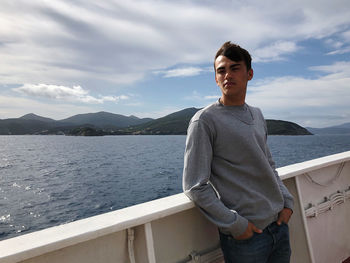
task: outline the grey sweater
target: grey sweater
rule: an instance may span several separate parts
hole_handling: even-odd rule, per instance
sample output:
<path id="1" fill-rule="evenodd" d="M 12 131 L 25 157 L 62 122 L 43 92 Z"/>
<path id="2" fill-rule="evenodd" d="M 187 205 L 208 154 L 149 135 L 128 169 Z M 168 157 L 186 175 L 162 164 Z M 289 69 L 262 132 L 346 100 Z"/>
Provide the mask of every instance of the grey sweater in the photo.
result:
<path id="1" fill-rule="evenodd" d="M 184 160 L 183 187 L 185 194 L 199 206 L 207 218 L 219 227 L 221 232 L 235 236 L 243 234 L 247 227 L 249 221 L 259 228 L 263 229 L 278 218 L 278 213 L 285 207 L 293 209 L 293 198 L 279 178 L 267 144 L 267 129 L 265 120 L 260 110 L 245 104 L 241 106 L 224 106 L 218 101 L 195 113 L 189 124 Z"/>

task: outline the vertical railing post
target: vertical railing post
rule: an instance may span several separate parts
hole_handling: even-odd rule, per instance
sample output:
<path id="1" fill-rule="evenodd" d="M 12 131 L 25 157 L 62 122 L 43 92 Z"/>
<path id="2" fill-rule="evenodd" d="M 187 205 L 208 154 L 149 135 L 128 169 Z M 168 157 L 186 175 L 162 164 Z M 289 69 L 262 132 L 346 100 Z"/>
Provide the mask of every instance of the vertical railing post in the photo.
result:
<path id="1" fill-rule="evenodd" d="M 149 222 L 144 225 L 145 229 L 146 243 L 148 259 L 149 263 L 156 263 L 155 254 L 154 243 L 153 238 L 152 227 L 151 222 Z"/>

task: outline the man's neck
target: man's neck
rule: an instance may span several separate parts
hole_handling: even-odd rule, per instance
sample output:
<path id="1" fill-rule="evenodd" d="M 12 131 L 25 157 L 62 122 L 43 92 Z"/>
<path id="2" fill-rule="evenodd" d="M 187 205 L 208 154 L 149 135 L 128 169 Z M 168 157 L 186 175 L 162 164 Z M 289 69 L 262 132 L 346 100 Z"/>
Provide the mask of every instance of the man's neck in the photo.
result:
<path id="1" fill-rule="evenodd" d="M 223 96 L 219 99 L 219 100 L 221 104 L 225 105 L 226 106 L 241 106 L 245 104 L 245 98 L 238 100 L 231 100 Z"/>

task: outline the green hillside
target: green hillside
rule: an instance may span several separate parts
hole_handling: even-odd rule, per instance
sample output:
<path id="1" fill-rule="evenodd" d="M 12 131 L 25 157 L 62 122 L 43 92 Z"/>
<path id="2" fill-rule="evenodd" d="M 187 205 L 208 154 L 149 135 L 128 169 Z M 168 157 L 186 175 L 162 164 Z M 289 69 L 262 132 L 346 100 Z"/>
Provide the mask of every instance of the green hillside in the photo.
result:
<path id="1" fill-rule="evenodd" d="M 266 120 L 269 135 L 313 135 L 307 129 L 302 127 L 295 123 L 286 121 L 276 120 Z"/>
<path id="2" fill-rule="evenodd" d="M 193 108 L 189 108 L 178 112 L 173 113 L 164 117 L 148 122 L 144 124 L 130 127 L 126 129 L 120 130 L 120 132 L 124 132 L 130 134 L 146 134 L 153 135 L 151 134 L 162 135 L 169 135 L 173 134 L 182 135 L 187 133 L 187 129 L 189 121 L 192 117 L 199 109 Z"/>
<path id="3" fill-rule="evenodd" d="M 186 135 L 188 126 L 191 117 L 200 109 L 194 108 L 188 108 L 154 120 L 149 118 L 142 119 L 132 116 L 128 117 L 121 115 L 103 112 L 76 115 L 61 121 L 57 121 L 32 114 L 28 114 L 20 118 L 0 120 L 0 135 L 7 135 L 38 134 L 48 135 L 47 134 L 85 136 L 118 135 Z M 268 132 L 269 135 L 310 135 L 311 133 L 306 129 L 294 123 L 280 120 L 267 120 Z"/>

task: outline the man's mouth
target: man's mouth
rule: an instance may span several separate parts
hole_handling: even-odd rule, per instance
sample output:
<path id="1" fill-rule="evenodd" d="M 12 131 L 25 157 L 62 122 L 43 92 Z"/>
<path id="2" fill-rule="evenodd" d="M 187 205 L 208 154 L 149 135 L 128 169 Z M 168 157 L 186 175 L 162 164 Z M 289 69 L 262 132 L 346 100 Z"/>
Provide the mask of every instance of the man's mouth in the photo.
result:
<path id="1" fill-rule="evenodd" d="M 224 87 L 227 87 L 235 85 L 235 82 L 229 81 L 225 83 L 224 82 Z"/>

